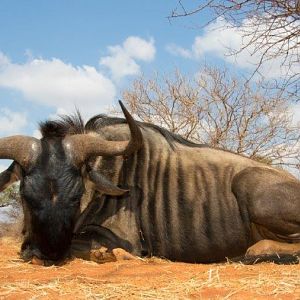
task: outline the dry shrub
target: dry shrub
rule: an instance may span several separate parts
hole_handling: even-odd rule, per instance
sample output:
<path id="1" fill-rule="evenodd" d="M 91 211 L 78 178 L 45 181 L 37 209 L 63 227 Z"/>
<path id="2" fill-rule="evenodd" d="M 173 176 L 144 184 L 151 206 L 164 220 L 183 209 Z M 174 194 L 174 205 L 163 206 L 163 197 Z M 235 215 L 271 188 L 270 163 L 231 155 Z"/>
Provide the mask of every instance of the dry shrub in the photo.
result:
<path id="1" fill-rule="evenodd" d="M 6 213 L 8 217 L 9 221 L 7 222 L 0 222 L 0 238 L 5 237 L 12 237 L 17 239 L 20 238 L 23 226 L 23 214 L 20 202 L 14 200 L 11 204 L 11 210 L 10 210 Z"/>

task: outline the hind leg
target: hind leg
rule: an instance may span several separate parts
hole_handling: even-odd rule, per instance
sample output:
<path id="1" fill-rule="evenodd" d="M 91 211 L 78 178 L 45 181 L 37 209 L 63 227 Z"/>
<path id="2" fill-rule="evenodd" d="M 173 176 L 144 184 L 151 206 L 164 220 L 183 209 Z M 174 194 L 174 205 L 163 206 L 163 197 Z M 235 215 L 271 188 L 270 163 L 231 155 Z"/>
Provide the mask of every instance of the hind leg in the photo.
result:
<path id="1" fill-rule="evenodd" d="M 247 211 L 250 226 L 249 227 L 251 234 L 250 246 L 247 251 L 246 255 L 249 256 L 282 254 L 289 255 L 300 254 L 300 182 L 286 172 L 274 169 L 254 167 L 256 168 L 249 168 L 241 172 L 234 178 L 232 190 L 242 208 Z"/>
<path id="2" fill-rule="evenodd" d="M 273 255 L 279 255 L 279 256 L 284 254 L 295 255 L 300 254 L 300 243 L 284 243 L 272 240 L 261 240 L 248 248 L 245 256 L 247 257 L 252 256 Z"/>

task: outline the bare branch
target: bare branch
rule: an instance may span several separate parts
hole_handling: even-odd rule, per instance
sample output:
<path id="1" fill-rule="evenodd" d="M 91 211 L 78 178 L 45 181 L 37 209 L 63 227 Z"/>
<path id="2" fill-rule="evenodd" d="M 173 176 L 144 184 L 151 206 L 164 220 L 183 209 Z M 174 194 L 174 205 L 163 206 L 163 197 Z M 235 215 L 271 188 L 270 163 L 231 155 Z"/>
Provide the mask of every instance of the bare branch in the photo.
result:
<path id="1" fill-rule="evenodd" d="M 300 124 L 293 124 L 291 110 L 282 92 L 271 93 L 263 88 L 264 82 L 254 83 L 241 81 L 229 74 L 228 70 L 222 70 L 205 66 L 198 74 L 197 79 L 191 79 L 181 74 L 178 70 L 171 76 L 157 76 L 152 79 L 147 79 L 142 76 L 134 82 L 132 88 L 124 91 L 123 98 L 132 113 L 141 120 L 162 126 L 173 132 L 199 143 L 206 143 L 216 147 L 220 147 L 276 165 L 299 166 L 300 160 L 299 142 L 300 136 Z"/>
<path id="2" fill-rule="evenodd" d="M 170 18 L 187 17 L 193 15 L 200 15 L 207 12 L 212 18 L 202 26 L 209 24 L 218 17 L 222 17 L 231 26 L 239 31 L 243 37 L 243 44 L 240 49 L 231 49 L 231 55 L 236 55 L 247 49 L 253 55 L 259 55 L 260 59 L 256 64 L 254 74 L 259 73 L 266 63 L 274 60 L 281 61 L 282 73 L 282 79 L 276 82 L 276 87 L 284 88 L 288 90 L 290 94 L 299 95 L 300 67 L 300 0 L 264 0 L 260 1 L 254 0 L 214 0 L 198 1 L 200 5 L 192 7 L 188 5 L 192 2 L 180 0 L 177 8 L 171 12 Z"/>

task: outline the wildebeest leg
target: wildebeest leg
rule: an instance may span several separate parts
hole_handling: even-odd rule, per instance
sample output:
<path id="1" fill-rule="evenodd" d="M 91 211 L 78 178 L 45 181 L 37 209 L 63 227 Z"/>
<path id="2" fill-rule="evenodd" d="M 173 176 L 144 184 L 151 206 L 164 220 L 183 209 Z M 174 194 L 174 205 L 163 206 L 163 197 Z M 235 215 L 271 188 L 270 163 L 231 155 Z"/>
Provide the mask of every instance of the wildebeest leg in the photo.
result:
<path id="1" fill-rule="evenodd" d="M 71 252 L 73 256 L 88 260 L 94 261 L 98 263 L 102 263 L 123 260 L 127 260 L 138 259 L 134 256 L 124 249 L 130 250 L 130 244 L 126 241 L 121 239 L 109 230 L 105 228 L 100 226 L 91 225 L 86 227 L 84 231 L 79 234 L 73 239 L 71 248 Z"/>
<path id="2" fill-rule="evenodd" d="M 139 258 L 135 256 L 134 256 L 125 250 L 121 248 L 115 248 L 110 251 L 105 247 L 100 247 L 100 248 L 92 250 L 91 249 L 90 256 L 90 260 L 100 263 L 115 261 L 130 260 L 135 260 Z"/>
<path id="3" fill-rule="evenodd" d="M 77 240 L 74 240 L 72 244 L 72 251 L 71 251 L 73 256 L 87 260 L 93 261 L 98 263 L 113 262 L 113 261 L 130 260 L 139 259 L 125 250 L 121 248 L 117 248 L 109 249 L 107 247 L 99 245 L 98 243 L 91 243 L 87 241 L 86 242 Z"/>
<path id="4" fill-rule="evenodd" d="M 268 255 L 291 256 L 300 255 L 300 183 L 292 176 L 280 170 L 276 170 L 262 167 L 256 167 L 252 168 L 248 168 L 236 175 L 233 181 L 232 190 L 236 197 L 242 211 L 247 211 L 251 238 L 249 242 L 249 249 L 247 250 L 246 257 L 266 256 Z"/>
<path id="5" fill-rule="evenodd" d="M 295 255 L 300 254 L 300 243 L 284 243 L 272 240 L 262 240 L 248 248 L 247 253 L 246 251 L 246 256 L 270 255 L 276 254 L 280 255 L 284 254 L 288 254 Z"/>

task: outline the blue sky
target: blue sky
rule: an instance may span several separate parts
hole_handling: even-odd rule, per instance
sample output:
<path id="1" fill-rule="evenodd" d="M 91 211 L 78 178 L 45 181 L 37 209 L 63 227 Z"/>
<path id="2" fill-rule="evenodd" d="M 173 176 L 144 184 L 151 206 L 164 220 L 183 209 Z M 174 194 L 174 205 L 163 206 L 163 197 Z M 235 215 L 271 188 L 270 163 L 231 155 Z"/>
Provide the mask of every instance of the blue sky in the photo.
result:
<path id="1" fill-rule="evenodd" d="M 167 17 L 177 5 L 177 0 L 161 1 L 136 1 L 63 0 L 29 0 L 25 1 L 4 0 L 0 1 L 0 137 L 15 134 L 37 135 L 38 122 L 59 113 L 73 113 L 75 105 L 82 111 L 86 119 L 96 114 L 105 112 L 109 106 L 115 103 L 124 88 L 141 73 L 150 74 L 154 72 L 170 72 L 176 68 L 193 76 L 204 62 L 224 65 L 241 72 L 250 72 L 259 56 L 244 53 L 235 58 L 226 56 L 226 50 L 228 46 L 240 47 L 242 43 L 241 35 L 239 31 L 228 27 L 225 21 L 221 19 L 201 30 L 197 25 L 206 23 L 210 16 L 205 14 L 191 18 L 174 19 L 170 22 Z M 266 75 L 270 77 L 278 76 L 278 61 L 270 69 L 270 65 L 265 68 Z"/>
<path id="2" fill-rule="evenodd" d="M 139 72 L 169 71 L 177 67 L 182 67 L 186 70 L 192 69 L 196 72 L 195 63 L 170 54 L 166 50 L 166 44 L 179 43 L 183 46 L 188 46 L 192 44 L 196 31 L 185 27 L 190 25 L 190 21 L 175 20 L 170 22 L 167 17 L 177 5 L 177 1 L 43 1 L 32 0 L 26 1 L 3 0 L 0 5 L 0 54 L 10 61 L 11 67 L 23 67 L 23 70 L 16 70 L 9 75 L 13 77 L 10 81 L 15 81 L 19 76 L 32 77 L 32 68 L 28 65 L 35 60 L 42 62 L 50 62 L 55 58 L 62 63 L 76 69 L 85 66 L 93 67 L 101 74 L 110 80 L 112 76 L 108 67 L 99 65 L 99 59 L 110 54 L 107 47 L 121 45 L 129 37 L 137 37 L 148 42 L 152 40 L 155 51 L 154 57 L 138 60 Z M 27 122 L 18 127 L 4 130 L 0 125 L 0 135 L 20 133 L 33 134 L 38 122 L 48 117 L 56 112 L 58 103 L 51 105 L 51 99 L 37 99 L 39 95 L 43 98 L 43 91 L 38 91 L 34 93 L 26 92 L 21 83 L 13 82 L 8 82 L 8 74 L 2 70 L 5 83 L 0 83 L 0 97 L 1 109 L 7 109 L 14 112 L 25 113 Z M 115 99 L 137 74 L 133 70 L 132 75 L 124 76 L 112 82 L 115 87 Z M 95 106 L 95 114 L 103 111 L 102 101 L 99 96 L 99 109 Z M 42 69 L 33 76 L 40 77 L 46 85 Z M 40 85 L 36 78 L 32 84 Z M 86 117 L 92 116 L 92 112 L 88 111 Z M 53 102 L 61 100 L 53 98 Z M 81 108 L 81 103 L 75 103 Z M 46 76 L 47 81 L 52 79 Z"/>
<path id="3" fill-rule="evenodd" d="M 96 65 L 100 57 L 107 53 L 107 46 L 120 44 L 129 36 L 138 36 L 144 39 L 154 38 L 158 53 L 152 65 L 154 69 L 164 66 L 178 64 L 178 59 L 164 53 L 165 45 L 179 41 L 183 45 L 190 45 L 196 33 L 195 29 L 187 29 L 191 22 L 179 19 L 169 22 L 167 17 L 173 8 L 177 6 L 177 1 L 118 1 L 114 0 L 106 1 L 97 1 L 93 0 L 85 1 L 56 1 L 25 1 L 3 0 L 0 5 L 0 41 L 1 51 L 8 55 L 15 63 L 23 63 L 27 56 L 49 58 L 56 57 L 67 63 L 71 63 L 75 65 Z"/>

